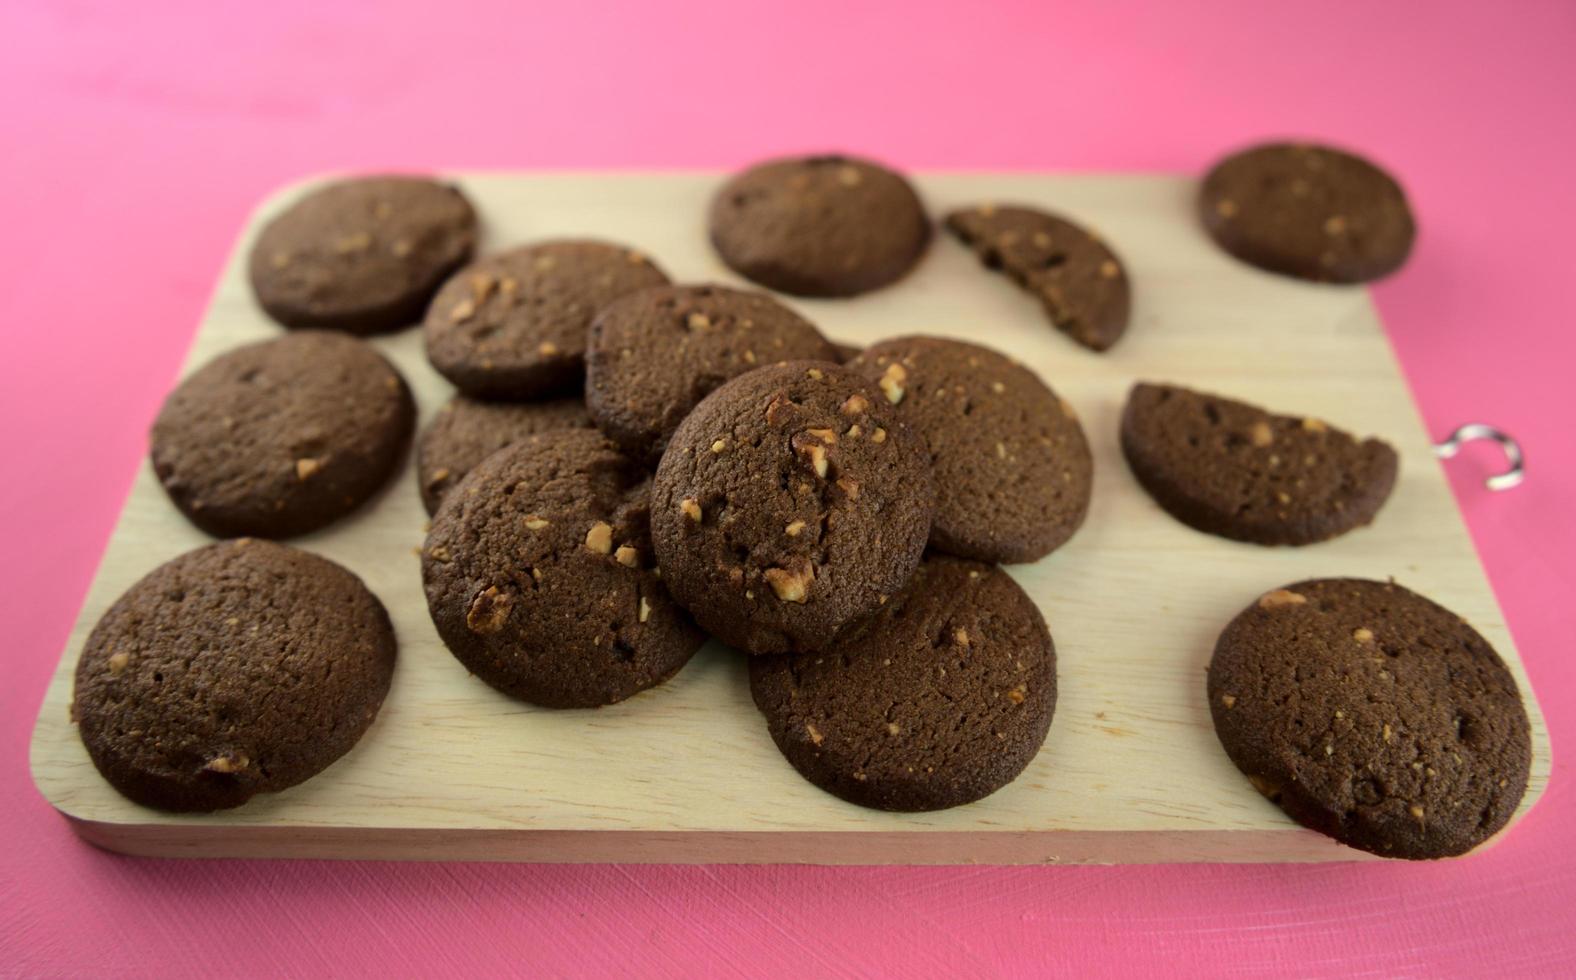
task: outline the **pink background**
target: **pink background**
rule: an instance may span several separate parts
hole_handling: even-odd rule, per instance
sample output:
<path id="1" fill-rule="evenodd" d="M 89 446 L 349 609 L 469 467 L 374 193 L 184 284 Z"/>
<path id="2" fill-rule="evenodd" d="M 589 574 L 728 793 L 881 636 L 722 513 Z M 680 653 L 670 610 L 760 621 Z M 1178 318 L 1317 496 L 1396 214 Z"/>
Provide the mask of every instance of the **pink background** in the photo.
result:
<path id="1" fill-rule="evenodd" d="M 1137 972 L 1547 973 L 1569 968 L 1576 945 L 1576 798 L 1565 761 L 1576 737 L 1575 554 L 1572 363 L 1576 6 L 1569 2 L 1121 4 L 959 6 L 807 0 L 791 4 L 698 3 L 681 15 L 646 3 L 442 4 L 67 2 L 0 3 L 1 270 L 0 443 L 2 447 L 0 617 L 7 643 L 0 714 L 0 973 L 455 973 L 508 969 L 581 975 L 631 967 L 669 976 L 750 971 L 980 975 L 1059 969 L 1091 974 Z M 1477 482 L 1494 455 L 1476 451 L 1450 468 L 1457 493 L 1548 716 L 1556 753 L 1553 788 L 1501 847 L 1461 862 L 1432 866 L 864 869 L 169 862 L 115 858 L 80 844 L 30 786 L 26 748 L 36 708 L 144 448 L 144 432 L 179 363 L 225 254 L 253 203 L 279 184 L 324 168 L 736 166 L 770 151 L 838 146 L 913 167 L 1197 171 L 1221 150 L 1252 138 L 1292 132 L 1363 147 L 1406 178 L 1423 237 L 1410 267 L 1375 293 L 1432 431 L 1481 418 L 1517 433 L 1533 462 L 1525 488 L 1490 496 Z"/>

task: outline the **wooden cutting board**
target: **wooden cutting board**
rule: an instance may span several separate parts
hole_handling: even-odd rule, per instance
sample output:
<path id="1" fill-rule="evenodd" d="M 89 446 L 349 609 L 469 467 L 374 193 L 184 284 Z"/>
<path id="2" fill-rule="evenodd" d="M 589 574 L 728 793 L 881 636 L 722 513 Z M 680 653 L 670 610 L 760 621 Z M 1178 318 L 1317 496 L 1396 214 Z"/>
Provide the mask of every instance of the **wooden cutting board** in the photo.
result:
<path id="1" fill-rule="evenodd" d="M 1258 272 L 1226 257 L 1205 238 L 1192 216 L 1193 182 L 1178 177 L 925 174 L 916 181 L 933 212 L 987 200 L 1044 205 L 1096 228 L 1126 261 L 1136 291 L 1132 329 L 1111 353 L 1092 355 L 1050 328 L 1036 304 L 944 236 L 905 282 L 858 300 L 792 301 L 835 339 L 859 344 L 913 331 L 951 335 L 995 346 L 1025 361 L 1078 408 L 1095 452 L 1095 495 L 1086 526 L 1050 558 L 1010 570 L 1044 611 L 1058 647 L 1060 699 L 1046 746 L 1019 780 L 980 803 L 928 815 L 885 814 L 848 805 L 805 783 L 778 754 L 750 700 L 743 657 L 712 642 L 669 683 L 609 709 L 553 712 L 509 700 L 467 675 L 439 642 L 424 607 L 417 554 L 425 521 L 411 468 L 354 517 L 294 543 L 349 566 L 387 603 L 400 639 L 399 665 L 383 713 L 354 751 L 308 783 L 222 814 L 173 816 L 123 800 L 96 774 L 68 718 L 74 666 L 86 635 L 112 600 L 154 566 L 208 540 L 179 516 L 143 466 L 46 696 L 32 741 L 32 773 L 41 792 L 88 842 L 139 855 L 662 862 L 978 863 L 1365 860 L 1368 856 L 1293 825 L 1234 769 L 1216 742 L 1204 696 L 1204 671 L 1219 629 L 1264 590 L 1312 576 L 1392 577 L 1468 618 L 1511 665 L 1532 719 L 1534 758 L 1523 814 L 1543 793 L 1552 766 L 1547 730 L 1512 641 L 1365 289 L 1306 284 Z M 1164 515 L 1137 487 L 1119 454 L 1116 425 L 1127 388 L 1137 379 L 1174 381 L 1384 437 L 1401 451 L 1399 484 L 1374 525 L 1331 542 L 1299 549 L 1268 549 L 1198 534 Z M 719 174 L 575 174 L 459 175 L 483 217 L 486 250 L 561 235 L 609 237 L 647 251 L 678 281 L 737 281 L 707 247 L 703 214 Z M 196 337 L 186 369 L 241 343 L 276 336 L 245 285 L 245 254 L 259 223 L 302 191 L 293 187 L 262 206 L 241 238 Z M 410 379 L 425 422 L 452 391 L 425 361 L 418 329 L 374 341 Z"/>

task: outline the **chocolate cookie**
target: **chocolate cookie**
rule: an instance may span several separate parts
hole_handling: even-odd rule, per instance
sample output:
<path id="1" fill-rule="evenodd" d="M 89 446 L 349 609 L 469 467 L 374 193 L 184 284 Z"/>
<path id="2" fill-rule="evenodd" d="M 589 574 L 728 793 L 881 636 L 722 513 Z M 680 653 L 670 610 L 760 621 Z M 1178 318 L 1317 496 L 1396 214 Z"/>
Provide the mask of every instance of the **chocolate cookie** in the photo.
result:
<path id="1" fill-rule="evenodd" d="M 824 362 L 791 362 L 750 372 L 716 389 L 681 423 L 659 465 L 652 489 L 652 536 L 665 583 L 702 626 L 728 644 L 757 654 L 824 649 L 844 626 L 879 607 L 902 588 L 917 565 L 929 532 L 935 500 L 925 447 L 878 389 L 850 370 Z"/>
<path id="2" fill-rule="evenodd" d="M 548 707 L 594 707 L 615 703 L 665 680 L 683 667 L 705 638 L 669 596 L 652 562 L 648 520 L 649 476 L 595 430 L 565 429 L 531 436 L 484 459 L 447 496 L 432 523 L 421 562 L 428 607 L 441 639 L 468 670 L 505 694 Z"/>
<path id="3" fill-rule="evenodd" d="M 1130 393 L 1121 424 L 1121 446 L 1132 471 L 1143 488 L 1173 517 L 1196 529 L 1235 540 L 1268 545 L 1299 545 L 1322 541 L 1371 522 L 1392 491 L 1397 475 L 1398 456 L 1391 446 L 1373 437 L 1362 442 L 1318 419 L 1276 415 L 1244 403 L 1168 385 L 1137 384 Z"/>
<path id="4" fill-rule="evenodd" d="M 860 346 L 852 344 L 839 342 L 834 342 L 833 346 L 836 350 L 837 355 L 836 360 L 841 363 L 846 364 L 856 358 L 863 352 L 864 348 Z"/>
<path id="5" fill-rule="evenodd" d="M 605 307 L 592 324 L 588 338 L 586 404 L 598 427 L 625 451 L 654 465 L 678 424 L 700 400 L 721 384 L 758 366 L 788 360 L 837 360 L 837 350 L 807 321 L 766 294 L 713 285 L 656 287 L 628 295 Z"/>
<path id="6" fill-rule="evenodd" d="M 777 159 L 757 165 L 727 181 L 714 198 L 709 215 L 710 238 L 725 263 L 740 275 L 769 288 L 802 296 L 843 297 L 871 291 L 898 280 L 916 264 L 930 242 L 930 224 L 918 195 L 901 175 L 870 161 L 834 155 Z"/>
<path id="7" fill-rule="evenodd" d="M 1093 466 L 1089 445 L 1070 405 L 1056 396 L 1032 370 L 988 348 L 949 339 L 919 336 L 891 339 L 871 346 L 848 366 L 877 384 L 885 398 L 928 444 L 935 479 L 936 509 L 930 537 L 930 546 L 951 554 L 992 562 L 1036 561 L 1062 544 L 1081 526 L 1089 506 Z"/>
<path id="8" fill-rule="evenodd" d="M 1415 222 L 1402 189 L 1390 175 L 1362 158 L 1328 147 L 1299 144 L 1267 144 L 1243 150 L 1217 163 L 1205 178 L 1199 200 L 1200 215 L 1210 236 L 1230 254 L 1259 268 L 1311 280 L 1344 283 L 1364 282 L 1388 275 L 1406 262 L 1415 238 Z"/>
<path id="9" fill-rule="evenodd" d="M 138 804 L 170 811 L 208 811 L 239 806 L 256 794 L 283 790 L 316 775 L 351 749 L 372 723 L 389 688 L 396 657 L 396 639 L 385 608 L 352 572 L 313 554 L 264 541 L 239 538 L 190 551 L 146 574 L 110 607 L 89 636 L 76 667 L 73 715 L 93 764 L 118 791 Z"/>
<path id="10" fill-rule="evenodd" d="M 1026 207 L 985 205 L 953 212 L 944 219 L 947 229 L 973 250 L 986 267 L 1004 272 L 1010 279 L 1039 300 L 1054 326 L 1082 345 L 1098 352 L 1110 348 L 1124 334 L 1130 315 L 1130 288 L 1123 264 L 1111 249 L 1091 232 L 1063 218 Z"/>
<path id="11" fill-rule="evenodd" d="M 445 278 L 471 256 L 477 237 L 477 219 L 470 204 L 458 189 L 419 177 L 389 176 L 356 178 L 333 183 L 307 194 L 263 228 L 250 253 L 248 274 L 258 302 L 272 318 L 288 327 L 330 329 L 367 334 L 402 328 L 419 321 L 431 297 Z"/>
<path id="12" fill-rule="evenodd" d="M 582 400 L 575 398 L 519 403 L 484 402 L 457 395 L 442 407 L 416 440 L 416 466 L 422 501 L 429 515 L 436 513 L 443 496 L 477 464 L 492 453 L 530 435 L 565 428 L 592 428 L 592 423 Z"/>
<path id="13" fill-rule="evenodd" d="M 1477 846 L 1509 822 L 1527 786 L 1531 755 L 1529 722 L 1513 678 L 1491 646 L 1460 617 L 1397 584 L 1353 579 L 1304 581 L 1267 593 L 1233 620 L 1219 638 L 1208 673 L 1208 696 L 1216 730 L 1228 755 L 1258 789 L 1300 823 L 1354 847 L 1385 856 L 1420 859 L 1456 856 Z"/>
<path id="14" fill-rule="evenodd" d="M 807 780 L 838 797 L 863 806 L 896 811 L 929 811 L 977 801 L 1014 780 L 1034 757 L 1046 737 L 1056 700 L 1056 664 L 1052 640 L 1038 608 L 1009 576 L 992 566 L 941 556 L 926 557 L 906 589 L 822 653 L 751 658 L 751 692 L 780 751 Z"/>
<path id="15" fill-rule="evenodd" d="M 576 391 L 583 380 L 587 329 L 595 315 L 610 302 L 630 292 L 667 283 L 667 278 L 642 252 L 598 241 L 556 240 L 519 248 L 475 263 L 451 277 L 434 298 L 424 324 L 427 353 L 433 366 L 465 393 L 479 398 L 532 399 Z"/>
<path id="16" fill-rule="evenodd" d="M 408 387 L 393 366 L 365 342 L 338 333 L 304 331 L 241 347 L 220 355 L 186 378 L 168 397 L 152 429 L 150 458 L 156 474 L 176 506 L 198 527 L 215 536 L 289 537 L 321 528 L 362 505 L 386 482 L 401 460 L 414 424 L 414 404 Z"/>

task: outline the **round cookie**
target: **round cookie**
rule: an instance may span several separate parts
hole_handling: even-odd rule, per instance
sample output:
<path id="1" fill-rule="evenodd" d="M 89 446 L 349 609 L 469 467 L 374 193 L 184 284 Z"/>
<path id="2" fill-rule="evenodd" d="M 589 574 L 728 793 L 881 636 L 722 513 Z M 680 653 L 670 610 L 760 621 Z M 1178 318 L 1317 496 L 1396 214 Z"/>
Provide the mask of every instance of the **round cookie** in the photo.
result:
<path id="1" fill-rule="evenodd" d="M 873 162 L 844 156 L 829 155 L 778 159 L 761 163 L 732 178 L 716 194 L 709 212 L 710 238 L 725 263 L 737 273 L 771 289 L 802 296 L 846 297 L 874 290 L 898 280 L 916 264 L 929 244 L 931 227 L 920 200 L 911 185 L 900 175 Z"/>
<path id="2" fill-rule="evenodd" d="M 1208 698 L 1217 734 L 1228 755 L 1260 791 L 1300 823 L 1354 847 L 1385 856 L 1415 859 L 1449 857 L 1467 852 L 1508 824 L 1526 788 L 1531 758 L 1529 722 L 1514 679 L 1490 645 L 1459 616 L 1396 584 L 1356 579 L 1303 581 L 1265 594 L 1235 618 L 1219 637 L 1208 673 Z"/>
<path id="3" fill-rule="evenodd" d="M 823 362 L 789 362 L 742 375 L 713 392 L 679 425 L 657 470 L 652 491 L 652 537 L 664 582 L 704 628 L 725 642 L 753 654 L 824 649 L 844 626 L 879 607 L 902 588 L 920 560 L 935 506 L 930 467 L 923 443 L 876 388 L 846 368 Z"/>
<path id="4" fill-rule="evenodd" d="M 586 404 L 598 427 L 629 454 L 655 465 L 677 425 L 700 400 L 721 384 L 762 364 L 791 360 L 838 360 L 837 351 L 813 325 L 765 293 L 737 290 L 715 285 L 657 287 L 630 294 L 605 307 L 592 324 L 588 338 Z"/>
<path id="5" fill-rule="evenodd" d="M 955 340 L 915 336 L 875 343 L 848 366 L 877 384 L 886 399 L 928 444 L 935 479 L 936 509 L 930 537 L 931 547 L 952 554 L 984 561 L 1009 563 L 1035 561 L 1065 543 L 1083 523 L 1091 498 L 1093 463 L 1088 443 L 1070 405 L 1056 396 L 1031 370 L 991 349 Z"/>
<path id="6" fill-rule="evenodd" d="M 1301 545 L 1329 539 L 1372 521 L 1388 497 L 1397 477 L 1398 457 L 1393 448 L 1376 438 L 1360 441 L 1316 418 L 1276 415 L 1251 405 L 1174 386 L 1140 383 L 1131 390 L 1121 423 L 1121 445 L 1132 472 L 1151 497 L 1176 519 L 1196 529 L 1235 540 L 1267 545 Z"/>
<path id="7" fill-rule="evenodd" d="M 823 652 L 750 659 L 751 692 L 780 751 L 808 781 L 843 799 L 864 806 L 893 811 L 929 811 L 980 800 L 1015 779 L 1032 760 L 1047 736 L 1057 696 L 1054 646 L 1039 609 L 1007 574 L 993 566 L 941 556 L 928 556 L 905 590 Z"/>
<path id="8" fill-rule="evenodd" d="M 1063 218 L 1030 208 L 986 204 L 953 212 L 944 219 L 946 228 L 973 250 L 986 267 L 1004 272 L 1012 281 L 1039 300 L 1054 326 L 1082 345 L 1096 351 L 1108 350 L 1125 333 L 1130 317 L 1130 289 L 1124 266 L 1116 254 L 1094 234 Z"/>
<path id="9" fill-rule="evenodd" d="M 429 610 L 442 640 L 468 670 L 505 694 L 548 707 L 594 707 L 615 703 L 667 679 L 688 661 L 705 638 L 668 593 L 652 563 L 648 520 L 649 478 L 641 467 L 593 430 L 565 429 L 530 436 L 486 458 L 448 494 L 432 523 L 421 564 Z"/>
<path id="10" fill-rule="evenodd" d="M 1217 163 L 1204 179 L 1198 206 L 1207 233 L 1226 251 L 1241 260 L 1265 270 L 1316 281 L 1358 284 L 1388 275 L 1406 262 L 1415 238 L 1415 222 L 1403 190 L 1390 175 L 1365 159 L 1332 148 L 1312 145 L 1279 143 L 1256 146 L 1232 155 Z"/>
<path id="11" fill-rule="evenodd" d="M 492 453 L 526 437 L 543 432 L 568 428 L 592 428 L 592 422 L 581 398 L 568 398 L 539 402 L 510 403 L 480 401 L 457 395 L 442 407 L 418 437 L 416 444 L 416 465 L 419 488 L 424 506 L 429 515 L 435 514 L 444 495 L 478 463 Z"/>
<path id="12" fill-rule="evenodd" d="M 449 279 L 434 298 L 424 323 L 427 354 L 433 366 L 463 392 L 477 398 L 534 399 L 576 391 L 583 381 L 587 330 L 595 315 L 606 305 L 627 293 L 668 283 L 666 275 L 641 252 L 605 242 L 577 240 L 553 240 L 519 248 L 474 263 Z"/>
<path id="13" fill-rule="evenodd" d="M 365 342 L 336 332 L 302 331 L 222 353 L 185 379 L 167 398 L 152 428 L 150 456 L 155 473 L 176 506 L 198 527 L 215 536 L 289 537 L 321 528 L 362 505 L 385 483 L 401 461 L 414 424 L 414 403 L 406 383 L 390 363 Z"/>
<path id="14" fill-rule="evenodd" d="M 415 176 L 360 177 L 333 183 L 308 193 L 263 228 L 249 255 L 249 278 L 258 302 L 273 320 L 292 328 L 336 329 L 356 334 L 369 334 L 401 328 L 418 322 L 434 292 L 446 277 L 470 257 L 477 238 L 477 219 L 471 206 L 459 189 Z"/>
<path id="15" fill-rule="evenodd" d="M 96 769 L 122 794 L 141 805 L 172 811 L 208 811 L 239 806 L 256 794 L 283 790 L 317 774 L 351 749 L 372 723 L 389 688 L 396 658 L 396 638 L 384 607 L 356 576 L 334 563 L 303 551 L 257 539 L 218 542 L 183 554 L 146 575 L 117 600 L 94 627 L 77 662 L 72 713 Z"/>

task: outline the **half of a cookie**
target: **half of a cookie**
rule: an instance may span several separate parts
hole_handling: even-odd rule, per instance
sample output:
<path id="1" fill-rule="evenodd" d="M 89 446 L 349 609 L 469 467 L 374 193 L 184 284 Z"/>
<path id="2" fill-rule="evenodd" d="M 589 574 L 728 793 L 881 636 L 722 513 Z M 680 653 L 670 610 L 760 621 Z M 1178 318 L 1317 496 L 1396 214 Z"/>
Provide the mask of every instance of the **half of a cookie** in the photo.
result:
<path id="1" fill-rule="evenodd" d="M 951 213 L 944 219 L 947 229 L 974 251 L 985 267 L 1002 272 L 1041 303 L 1054 326 L 1085 347 L 1099 352 L 1109 349 L 1126 331 L 1130 314 L 1130 288 L 1125 268 L 1116 254 L 1097 235 L 1064 218 L 1031 208 L 985 204 Z"/>
<path id="2" fill-rule="evenodd" d="M 1121 446 L 1134 476 L 1157 503 L 1175 518 L 1196 529 L 1235 540 L 1268 545 L 1301 545 L 1329 539 L 1371 522 L 1392 491 L 1397 475 L 1398 458 L 1394 448 L 1375 438 L 1360 440 L 1315 418 L 1273 414 L 1255 406 L 1170 385 L 1141 383 L 1131 389 L 1121 423 Z"/>

